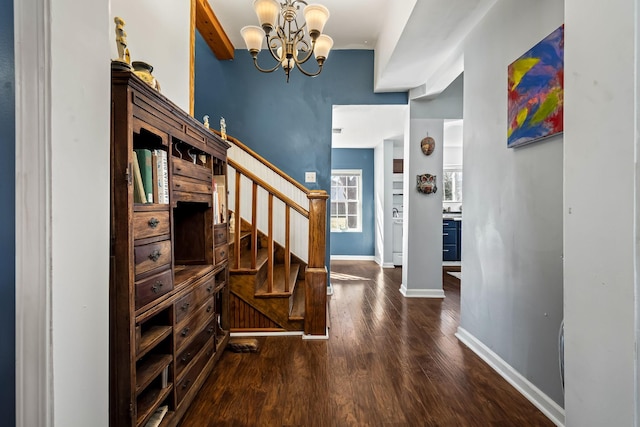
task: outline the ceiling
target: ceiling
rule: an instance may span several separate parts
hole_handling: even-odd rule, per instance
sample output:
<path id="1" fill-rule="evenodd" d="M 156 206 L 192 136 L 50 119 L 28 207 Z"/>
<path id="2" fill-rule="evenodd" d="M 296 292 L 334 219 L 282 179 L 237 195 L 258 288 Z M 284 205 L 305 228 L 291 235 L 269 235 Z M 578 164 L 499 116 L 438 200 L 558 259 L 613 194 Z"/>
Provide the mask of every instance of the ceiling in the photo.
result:
<path id="1" fill-rule="evenodd" d="M 374 92 L 409 91 L 412 98 L 431 98 L 442 92 L 463 70 L 463 52 L 462 43 L 467 35 L 497 0 L 318 0 L 330 10 L 330 17 L 323 31 L 334 39 L 334 49 L 375 49 L 375 67 Z M 342 134 L 334 134 L 333 146 L 370 147 L 379 143 L 382 135 L 391 139 L 401 137 L 404 133 L 405 120 L 392 120 L 388 114 L 397 115 L 401 109 L 388 106 L 335 106 L 333 128 L 342 128 Z M 211 6 L 229 38 L 236 49 L 244 49 L 245 46 L 239 30 L 246 25 L 259 25 L 252 6 L 253 0 L 208 0 Z"/>

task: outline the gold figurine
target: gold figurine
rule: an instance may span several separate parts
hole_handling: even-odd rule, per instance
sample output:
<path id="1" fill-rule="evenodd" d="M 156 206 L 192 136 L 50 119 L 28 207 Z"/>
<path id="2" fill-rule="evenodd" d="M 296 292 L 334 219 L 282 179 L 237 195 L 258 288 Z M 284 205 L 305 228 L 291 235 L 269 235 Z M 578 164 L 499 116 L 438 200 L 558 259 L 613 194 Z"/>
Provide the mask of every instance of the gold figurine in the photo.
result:
<path id="1" fill-rule="evenodd" d="M 126 70 L 131 70 L 129 49 L 127 48 L 126 33 L 124 29 L 125 21 L 119 17 L 114 18 L 115 27 L 116 41 L 118 55 L 118 59 L 112 60 L 112 68 Z"/>

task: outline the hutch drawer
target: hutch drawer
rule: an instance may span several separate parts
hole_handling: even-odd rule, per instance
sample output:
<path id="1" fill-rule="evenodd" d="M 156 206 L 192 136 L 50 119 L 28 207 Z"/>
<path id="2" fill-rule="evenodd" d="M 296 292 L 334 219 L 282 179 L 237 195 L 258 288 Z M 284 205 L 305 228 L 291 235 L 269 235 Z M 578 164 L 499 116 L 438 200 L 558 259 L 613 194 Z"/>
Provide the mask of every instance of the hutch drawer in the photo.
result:
<path id="1" fill-rule="evenodd" d="M 163 272 L 143 280 L 135 283 L 135 304 L 136 310 L 155 300 L 159 297 L 169 292 L 173 289 L 172 270 L 168 269 Z"/>
<path id="2" fill-rule="evenodd" d="M 211 320 L 211 318 L 214 314 L 214 299 L 213 297 L 205 301 L 207 302 L 197 309 L 192 316 L 188 318 L 180 324 L 174 329 L 175 337 L 175 345 L 176 349 L 180 349 L 185 342 L 190 341 L 193 336 L 197 334 L 204 325 Z"/>
<path id="3" fill-rule="evenodd" d="M 196 337 L 193 341 L 182 350 L 176 357 L 176 375 L 179 377 L 183 370 L 188 366 L 191 361 L 195 359 L 200 351 L 209 341 L 213 341 L 215 347 L 214 336 L 215 338 L 215 320 L 211 320 L 206 326 Z"/>
<path id="4" fill-rule="evenodd" d="M 215 251 L 215 263 L 218 264 L 227 260 L 228 258 L 228 250 L 229 246 L 228 244 L 224 244 L 215 248 L 214 253 Z"/>
<path id="5" fill-rule="evenodd" d="M 214 351 L 214 342 L 210 341 L 204 349 L 197 356 L 197 361 L 186 372 L 182 379 L 177 382 L 176 391 L 178 403 L 180 403 L 196 380 L 199 374 L 204 368 Z"/>
<path id="6" fill-rule="evenodd" d="M 169 211 L 161 211 L 159 212 L 134 212 L 133 217 L 134 235 L 134 239 L 139 239 L 165 235 L 169 234 L 170 230 Z"/>
<path id="7" fill-rule="evenodd" d="M 136 276 L 149 271 L 166 265 L 170 265 L 171 261 L 171 241 L 169 240 L 159 242 L 140 246 L 136 246 L 134 250 L 135 268 L 135 272 Z"/>

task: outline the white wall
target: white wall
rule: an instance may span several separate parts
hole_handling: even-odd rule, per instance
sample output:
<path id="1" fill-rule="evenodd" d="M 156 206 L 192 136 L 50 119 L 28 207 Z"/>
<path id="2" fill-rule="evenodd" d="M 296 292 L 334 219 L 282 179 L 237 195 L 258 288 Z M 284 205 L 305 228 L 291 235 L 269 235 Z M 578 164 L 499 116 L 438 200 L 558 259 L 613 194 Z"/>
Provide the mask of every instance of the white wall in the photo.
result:
<path id="1" fill-rule="evenodd" d="M 565 277 L 564 281 L 565 319 L 566 414 L 568 426 L 639 425 L 634 416 L 638 402 L 637 392 L 634 388 L 636 353 L 634 318 L 635 261 L 634 256 L 638 233 L 634 226 L 634 209 L 637 205 L 635 150 L 638 136 L 636 128 L 638 102 L 634 88 L 638 36 L 636 18 L 638 1 L 622 0 L 599 1 L 565 0 L 566 31 L 565 80 L 565 190 L 564 211 Z"/>
<path id="2" fill-rule="evenodd" d="M 465 41 L 463 162 L 464 168 L 462 258 L 464 281 L 461 290 L 461 328 L 485 346 L 557 404 L 563 405 L 563 394 L 558 366 L 557 336 L 563 313 L 562 229 L 563 137 L 558 136 L 517 149 L 507 149 L 507 68 L 509 64 L 553 31 L 563 23 L 563 0 L 540 0 L 535 2 L 500 0 Z"/>
<path id="3" fill-rule="evenodd" d="M 393 146 L 394 142 L 391 140 L 385 140 L 374 148 L 374 170 L 378 171 L 375 175 L 374 189 L 375 217 L 375 259 L 377 263 L 383 267 L 393 267 L 392 252 L 392 214 L 393 196 L 392 192 L 393 184 L 392 180 L 393 174 Z"/>
<path id="4" fill-rule="evenodd" d="M 109 364 L 108 325 L 109 229 L 110 59 L 116 58 L 113 16 L 122 16 L 127 22 L 128 41 L 133 60 L 143 59 L 155 66 L 154 74 L 160 81 L 163 93 L 186 111 L 189 107 L 189 26 L 190 2 L 128 2 L 124 0 L 112 0 L 110 12 L 108 2 L 93 0 L 81 2 L 62 0 L 50 2 L 51 54 L 51 232 L 51 326 L 53 369 L 53 421 L 55 426 L 108 426 L 108 384 Z"/>
<path id="5" fill-rule="evenodd" d="M 153 74 L 161 85 L 161 92 L 185 111 L 189 112 L 190 64 L 190 1 L 156 0 L 111 0 L 111 13 L 109 33 L 111 37 L 111 58 L 117 58 L 113 18 L 118 16 L 124 19 L 128 45 L 132 61 L 145 61 L 154 67 Z"/>
<path id="6" fill-rule="evenodd" d="M 51 188 L 51 274 L 52 304 L 53 410 L 55 426 L 108 426 L 108 375 L 109 371 L 108 316 L 110 169 L 110 65 L 109 44 L 112 38 L 109 17 L 108 2 L 97 0 L 82 1 L 62 0 L 51 2 Z"/>

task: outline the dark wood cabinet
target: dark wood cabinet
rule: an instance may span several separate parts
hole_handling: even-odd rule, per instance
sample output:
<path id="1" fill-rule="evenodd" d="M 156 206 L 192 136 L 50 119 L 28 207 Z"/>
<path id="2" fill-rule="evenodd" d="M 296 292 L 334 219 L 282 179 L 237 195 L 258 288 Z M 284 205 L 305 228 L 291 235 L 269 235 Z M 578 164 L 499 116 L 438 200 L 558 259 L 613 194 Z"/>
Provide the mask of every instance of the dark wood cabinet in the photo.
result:
<path id="1" fill-rule="evenodd" d="M 111 99 L 111 254 L 110 301 L 110 426 L 144 426 L 159 407 L 167 406 L 168 410 L 160 426 L 177 425 L 221 354 L 229 338 L 229 301 L 227 247 L 228 226 L 220 212 L 226 205 L 226 191 L 217 192 L 216 182 L 224 184 L 226 177 L 226 155 L 228 144 L 130 72 L 113 71 Z"/>

